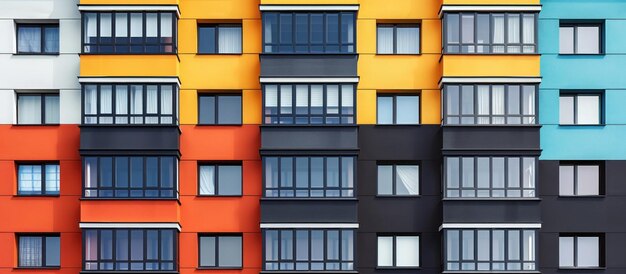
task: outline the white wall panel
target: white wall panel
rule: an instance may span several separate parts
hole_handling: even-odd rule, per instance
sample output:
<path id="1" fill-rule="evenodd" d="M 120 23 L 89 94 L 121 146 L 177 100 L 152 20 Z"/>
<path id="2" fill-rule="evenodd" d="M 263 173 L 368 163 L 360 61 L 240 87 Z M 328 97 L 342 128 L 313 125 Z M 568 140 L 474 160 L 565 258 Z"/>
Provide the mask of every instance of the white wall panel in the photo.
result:
<path id="1" fill-rule="evenodd" d="M 60 124 L 80 124 L 81 114 L 81 90 L 60 90 Z"/>
<path id="2" fill-rule="evenodd" d="M 11 89 L 15 90 L 24 89 L 79 89 L 79 84 L 77 78 L 79 71 L 79 58 L 77 54 L 69 55 L 69 54 L 54 56 L 18 55 L 0 54 L 0 68 L 4 68 L 0 76 L 0 89 Z"/>
<path id="3" fill-rule="evenodd" d="M 79 18 L 80 14 L 77 7 L 79 0 L 0 0 L 0 19 L 58 19 Z"/>
<path id="4" fill-rule="evenodd" d="M 0 124 L 13 124 L 16 110 L 15 107 L 16 102 L 15 99 L 15 94 L 14 90 L 10 90 L 0 89 Z"/>

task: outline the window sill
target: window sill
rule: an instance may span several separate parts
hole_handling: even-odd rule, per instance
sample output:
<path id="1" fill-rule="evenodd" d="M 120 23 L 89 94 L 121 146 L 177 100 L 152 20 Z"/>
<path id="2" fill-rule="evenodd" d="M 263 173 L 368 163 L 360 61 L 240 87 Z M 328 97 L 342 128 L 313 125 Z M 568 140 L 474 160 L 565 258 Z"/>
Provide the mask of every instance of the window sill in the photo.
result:
<path id="1" fill-rule="evenodd" d="M 62 125 L 60 124 L 13 124 L 12 126 L 25 127 L 34 126 L 38 126 L 55 127 Z"/>
<path id="2" fill-rule="evenodd" d="M 38 197 L 47 198 L 56 198 L 60 197 L 60 194 L 14 194 L 13 197 L 17 197 L 32 198 Z"/>
<path id="3" fill-rule="evenodd" d="M 517 128 L 539 128 L 543 126 L 540 124 L 442 124 L 442 127 L 475 127 L 498 127 Z"/>
<path id="4" fill-rule="evenodd" d="M 317 274 L 338 273 L 352 274 L 355 274 L 359 272 L 355 270 L 325 270 L 323 271 L 311 270 L 263 270 L 259 272 L 261 273 L 259 274 L 273 274 L 292 273 L 296 273 Z"/>
<path id="5" fill-rule="evenodd" d="M 58 56 L 61 54 L 59 53 L 15 53 L 12 55 L 25 56 Z"/>
<path id="6" fill-rule="evenodd" d="M 604 53 L 584 53 L 580 54 L 578 53 L 558 53 L 558 56 L 600 56 L 598 57 L 607 55 Z"/>
<path id="7" fill-rule="evenodd" d="M 579 198 L 586 199 L 595 199 L 593 198 L 601 199 L 605 198 L 605 195 L 559 195 L 558 198 L 569 199 L 575 199 Z"/>
<path id="8" fill-rule="evenodd" d="M 420 56 L 423 54 L 421 53 L 378 53 L 377 51 L 376 55 L 383 56 L 393 56 L 397 55 L 402 56 Z"/>
<path id="9" fill-rule="evenodd" d="M 243 268 L 241 267 L 197 267 L 196 270 L 243 270 Z"/>
<path id="10" fill-rule="evenodd" d="M 198 123 L 198 124 L 195 125 L 198 126 L 204 127 L 221 126 L 232 126 L 232 127 L 236 126 L 240 126 L 244 125 L 242 123 L 234 124 L 202 124 Z"/>
<path id="11" fill-rule="evenodd" d="M 558 270 L 574 271 L 578 270 L 582 271 L 593 270 L 600 271 L 602 270 L 606 270 L 606 267 L 559 267 Z"/>
<path id="12" fill-rule="evenodd" d="M 374 196 L 377 198 L 387 199 L 390 198 L 421 198 L 422 196 L 418 194 L 419 195 L 380 195 L 378 194 Z"/>
<path id="13" fill-rule="evenodd" d="M 196 55 L 219 55 L 236 56 L 240 56 L 244 54 L 240 52 L 241 53 L 205 53 L 197 52 Z"/>
<path id="14" fill-rule="evenodd" d="M 103 55 L 110 56 L 108 55 L 121 56 L 140 55 L 168 55 L 177 56 L 178 54 L 177 52 L 159 53 L 87 53 L 83 52 L 78 54 L 79 56 L 84 55 Z"/>
<path id="15" fill-rule="evenodd" d="M 213 195 L 199 194 L 195 196 L 201 198 L 240 198 L 244 196 L 242 194 L 228 195 Z M 220 269 L 222 269 L 221 267 Z"/>
<path id="16" fill-rule="evenodd" d="M 390 270 L 421 270 L 422 268 L 418 266 L 414 267 L 382 267 L 378 266 L 374 269 L 383 271 Z"/>
<path id="17" fill-rule="evenodd" d="M 604 127 L 608 124 L 560 124 L 557 126 L 562 127 Z"/>
<path id="18" fill-rule="evenodd" d="M 541 56 L 541 54 L 539 53 L 449 53 L 443 52 L 442 55 L 444 56 L 448 55 L 453 56 Z"/>
<path id="19" fill-rule="evenodd" d="M 344 198 L 338 197 L 328 197 L 330 198 L 316 197 L 309 198 L 301 197 L 302 198 L 294 197 L 263 197 L 259 199 L 262 201 L 357 201 L 359 200 L 355 197 L 348 197 Z"/>
<path id="20" fill-rule="evenodd" d="M 14 267 L 13 270 L 20 271 L 25 271 L 42 270 L 59 270 L 62 268 L 59 266 L 55 266 L 57 267 Z"/>

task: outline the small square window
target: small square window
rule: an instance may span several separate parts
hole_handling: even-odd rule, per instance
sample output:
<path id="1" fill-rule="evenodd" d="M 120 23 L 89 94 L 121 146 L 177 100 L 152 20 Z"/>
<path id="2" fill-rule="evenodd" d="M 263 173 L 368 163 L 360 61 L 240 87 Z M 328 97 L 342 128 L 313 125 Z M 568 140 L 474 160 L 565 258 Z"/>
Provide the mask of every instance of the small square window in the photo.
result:
<path id="1" fill-rule="evenodd" d="M 559 268 L 598 268 L 604 266 L 603 252 L 604 246 L 604 237 L 601 235 L 560 235 L 559 240 Z"/>
<path id="2" fill-rule="evenodd" d="M 602 123 L 602 95 L 599 93 L 577 93 L 561 92 L 559 100 L 559 113 L 560 111 L 559 122 L 562 125 L 598 125 Z"/>
<path id="3" fill-rule="evenodd" d="M 26 196 L 31 195 L 59 195 L 60 189 L 60 168 L 59 164 L 17 164 L 18 176 L 18 195 L 22 195 Z"/>
<path id="4" fill-rule="evenodd" d="M 18 268 L 39 268 L 60 267 L 60 237 L 57 235 L 18 235 Z"/>
<path id="5" fill-rule="evenodd" d="M 414 125 L 420 123 L 420 99 L 419 95 L 393 95 L 379 94 L 377 100 L 377 124 L 397 124 Z"/>
<path id="6" fill-rule="evenodd" d="M 241 24 L 202 24 L 198 26 L 198 53 L 213 54 L 242 54 L 242 28 Z"/>
<path id="7" fill-rule="evenodd" d="M 419 247 L 419 236 L 378 236 L 378 245 L 377 252 L 378 256 L 377 265 L 379 267 L 397 268 L 408 267 L 419 267 L 420 256 Z"/>
<path id="8" fill-rule="evenodd" d="M 391 196 L 414 196 L 419 195 L 419 165 L 391 165 L 381 164 L 377 166 L 378 174 L 378 195 Z"/>
<path id="9" fill-rule="evenodd" d="M 587 163 L 582 162 L 578 163 L 574 163 L 562 162 L 559 167 L 559 195 L 564 196 L 597 196 L 603 194 L 602 173 L 602 166 L 598 163 L 595 162 Z"/>
<path id="10" fill-rule="evenodd" d="M 603 50 L 602 49 L 603 45 L 602 41 L 603 37 L 602 30 L 604 26 L 600 23 L 561 23 L 559 31 L 559 37 L 560 46 L 559 54 L 602 54 Z"/>
<path id="11" fill-rule="evenodd" d="M 199 235 L 199 267 L 214 268 L 242 268 L 242 235 Z"/>
<path id="12" fill-rule="evenodd" d="M 17 26 L 17 54 L 59 54 L 59 24 L 25 24 L 19 23 Z"/>
<path id="13" fill-rule="evenodd" d="M 242 122 L 242 95 L 204 95 L 199 95 L 199 107 L 198 114 L 199 112 L 198 122 L 202 125 L 240 125 Z"/>
<path id="14" fill-rule="evenodd" d="M 59 124 L 60 116 L 60 110 L 59 93 L 46 93 L 42 94 L 32 93 L 17 93 L 17 123 L 26 125 Z"/>
<path id="15" fill-rule="evenodd" d="M 379 24 L 377 34 L 377 49 L 378 54 L 420 54 L 420 26 L 417 24 Z"/>
<path id="16" fill-rule="evenodd" d="M 199 167 L 199 195 L 205 196 L 238 196 L 242 195 L 242 165 L 224 164 L 201 164 Z"/>

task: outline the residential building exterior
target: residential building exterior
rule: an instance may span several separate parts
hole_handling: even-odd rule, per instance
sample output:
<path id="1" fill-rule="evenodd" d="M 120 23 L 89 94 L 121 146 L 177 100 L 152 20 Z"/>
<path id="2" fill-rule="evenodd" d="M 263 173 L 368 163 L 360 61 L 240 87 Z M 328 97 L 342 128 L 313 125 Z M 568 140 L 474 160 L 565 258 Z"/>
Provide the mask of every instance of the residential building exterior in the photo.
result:
<path id="1" fill-rule="evenodd" d="M 492 0 L 52 0 L 27 1 L 7 0 L 0 3 L 0 101 L 0 255 L 0 273 L 24 272 L 75 273 L 437 273 L 622 273 L 624 253 L 620 177 L 623 154 L 620 104 L 624 85 L 620 72 L 626 41 L 620 37 L 626 6 L 622 1 Z"/>

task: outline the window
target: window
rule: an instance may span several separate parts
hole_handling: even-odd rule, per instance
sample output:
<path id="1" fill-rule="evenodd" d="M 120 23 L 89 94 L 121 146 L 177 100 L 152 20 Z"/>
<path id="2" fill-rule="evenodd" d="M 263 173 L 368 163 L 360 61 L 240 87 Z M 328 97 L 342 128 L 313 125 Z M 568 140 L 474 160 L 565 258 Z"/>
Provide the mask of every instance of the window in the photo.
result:
<path id="1" fill-rule="evenodd" d="M 116 54 L 156 54 L 177 53 L 177 15 L 173 12 L 84 12 L 82 15 L 83 41 L 82 45 L 83 53 Z"/>
<path id="2" fill-rule="evenodd" d="M 377 29 L 377 54 L 420 54 L 420 26 L 417 24 L 378 24 Z"/>
<path id="3" fill-rule="evenodd" d="M 176 158 L 167 156 L 141 157 L 134 157 L 117 156 L 113 157 L 83 157 L 83 170 L 84 190 L 83 197 L 88 198 L 177 198 L 178 192 L 177 188 L 178 182 L 178 162 Z"/>
<path id="4" fill-rule="evenodd" d="M 27 234 L 23 235 L 17 235 L 18 245 L 18 268 L 41 268 L 60 267 L 60 239 L 59 235 L 30 235 Z"/>
<path id="5" fill-rule="evenodd" d="M 420 256 L 419 247 L 419 236 L 378 236 L 378 260 L 377 267 L 384 267 L 397 268 L 408 267 L 419 267 Z"/>
<path id="6" fill-rule="evenodd" d="M 218 124 L 229 125 L 240 125 L 242 122 L 242 95 L 213 95 L 201 94 L 199 97 L 199 109 L 198 111 L 199 115 L 198 119 L 200 124 L 205 125 L 214 125 Z"/>
<path id="7" fill-rule="evenodd" d="M 59 24 L 29 24 L 17 23 L 17 54 L 59 54 Z"/>
<path id="8" fill-rule="evenodd" d="M 355 124 L 355 86 L 352 84 L 322 84 L 316 85 L 300 84 L 290 85 L 285 84 L 281 85 L 264 85 L 264 124 Z"/>
<path id="9" fill-rule="evenodd" d="M 242 54 L 242 28 L 241 24 L 200 24 L 198 27 L 198 53 L 215 54 Z"/>
<path id="10" fill-rule="evenodd" d="M 242 167 L 240 163 L 236 165 L 232 164 L 228 165 L 224 164 L 215 165 L 201 164 L 199 167 L 199 195 L 216 196 L 237 196 L 242 195 Z"/>
<path id="11" fill-rule="evenodd" d="M 537 53 L 536 25 L 537 13 L 473 13 L 444 13 L 444 53 L 451 54 L 533 54 Z"/>
<path id="12" fill-rule="evenodd" d="M 587 93 L 572 93 L 562 92 L 560 95 L 560 110 L 560 117 L 559 121 L 561 125 L 600 125 L 602 118 L 602 113 L 601 94 Z"/>
<path id="13" fill-rule="evenodd" d="M 445 271 L 532 271 L 537 270 L 536 261 L 536 231 L 523 229 L 449 229 L 445 231 L 445 263 L 444 265 Z"/>
<path id="14" fill-rule="evenodd" d="M 83 229 L 83 271 L 173 271 L 178 269 L 176 265 L 178 245 L 177 240 L 177 232 L 173 229 Z"/>
<path id="15" fill-rule="evenodd" d="M 323 157 L 264 157 L 264 189 L 265 197 L 278 197 L 282 198 L 291 197 L 354 197 L 356 168 L 355 165 L 355 157 Z"/>
<path id="16" fill-rule="evenodd" d="M 177 86 L 172 84 L 89 84 L 83 86 L 83 124 L 116 124 L 120 125 L 135 124 L 157 124 L 170 125 L 177 124 L 178 108 L 178 101 Z"/>
<path id="17" fill-rule="evenodd" d="M 604 266 L 603 257 L 604 259 L 604 237 L 600 235 L 566 235 L 560 235 L 559 240 L 559 268 L 598 268 Z"/>
<path id="18" fill-rule="evenodd" d="M 59 164 L 17 164 L 18 174 L 18 195 L 59 195 L 60 191 L 60 168 Z"/>
<path id="19" fill-rule="evenodd" d="M 602 39 L 602 33 L 603 25 L 600 23 L 575 23 L 571 24 L 565 23 L 561 23 L 559 31 L 560 39 L 560 47 L 559 54 L 602 54 L 603 50 Z"/>
<path id="20" fill-rule="evenodd" d="M 559 196 L 595 196 L 603 194 L 603 188 L 601 184 L 602 179 L 601 166 L 599 163 L 587 162 L 589 163 L 574 163 L 562 162 L 559 167 Z"/>
<path id="21" fill-rule="evenodd" d="M 354 230 L 350 229 L 266 229 L 263 231 L 264 237 L 264 250 L 263 271 L 317 271 L 354 270 L 354 263 L 355 259 L 354 248 Z"/>
<path id="22" fill-rule="evenodd" d="M 533 157 L 445 157 L 445 184 L 446 188 L 445 195 L 446 198 L 532 198 L 536 197 L 536 189 L 535 185 L 536 177 L 536 166 L 537 158 Z"/>
<path id="23" fill-rule="evenodd" d="M 420 104 L 419 95 L 389 95 L 379 94 L 377 98 L 377 124 L 419 124 L 420 120 L 419 109 L 420 111 Z"/>
<path id="24" fill-rule="evenodd" d="M 468 125 L 533 125 L 537 123 L 536 118 L 536 85 L 491 85 L 487 84 L 479 85 L 450 85 L 446 84 L 444 87 L 444 124 L 449 125 L 455 125 L 459 124 Z"/>
<path id="25" fill-rule="evenodd" d="M 242 235 L 199 235 L 199 267 L 204 268 L 242 268 Z"/>
<path id="26" fill-rule="evenodd" d="M 356 38 L 355 25 L 355 12 L 263 12 L 263 53 L 355 53 Z"/>
<path id="27" fill-rule="evenodd" d="M 408 196 L 415 195 L 419 195 L 419 165 L 386 165 L 378 164 L 377 169 L 378 195 Z"/>
<path id="28" fill-rule="evenodd" d="M 59 93 L 46 93 L 42 94 L 30 93 L 17 93 L 17 118 L 18 124 L 31 125 L 54 124 L 59 124 L 60 122 Z"/>

